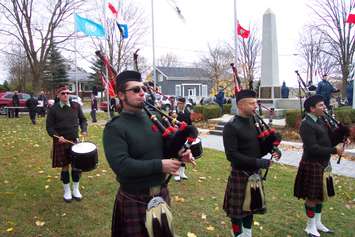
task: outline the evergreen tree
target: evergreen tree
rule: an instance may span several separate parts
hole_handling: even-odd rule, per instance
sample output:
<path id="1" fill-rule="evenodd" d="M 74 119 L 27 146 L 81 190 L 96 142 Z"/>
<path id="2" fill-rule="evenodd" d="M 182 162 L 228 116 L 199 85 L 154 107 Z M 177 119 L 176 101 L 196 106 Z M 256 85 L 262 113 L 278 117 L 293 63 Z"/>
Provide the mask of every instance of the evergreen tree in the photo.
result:
<path id="1" fill-rule="evenodd" d="M 51 91 L 54 92 L 55 88 L 62 84 L 66 84 L 69 80 L 68 79 L 67 70 L 67 66 L 65 65 L 65 61 L 63 57 L 57 48 L 55 44 L 52 44 L 50 48 L 49 56 L 45 66 L 44 75 L 44 81 L 43 79 L 44 84 L 43 86 L 47 91 Z"/>
<path id="2" fill-rule="evenodd" d="M 94 81 L 92 86 L 96 86 L 99 92 L 101 92 L 105 90 L 101 81 L 99 77 L 97 72 L 103 72 L 105 75 L 105 70 L 104 66 L 102 62 L 98 57 L 96 60 L 92 62 L 92 66 L 89 68 L 92 69 L 93 73 L 90 73 L 89 78 L 93 80 Z"/>

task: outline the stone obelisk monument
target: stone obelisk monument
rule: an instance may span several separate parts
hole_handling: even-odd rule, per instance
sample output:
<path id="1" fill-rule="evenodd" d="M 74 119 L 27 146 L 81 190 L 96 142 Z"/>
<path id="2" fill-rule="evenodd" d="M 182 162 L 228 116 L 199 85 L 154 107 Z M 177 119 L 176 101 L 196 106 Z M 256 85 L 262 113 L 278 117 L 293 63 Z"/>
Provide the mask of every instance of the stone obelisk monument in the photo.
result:
<path id="1" fill-rule="evenodd" d="M 259 97 L 263 99 L 268 99 L 272 100 L 276 98 L 280 98 L 280 90 L 279 73 L 278 54 L 278 50 L 276 28 L 276 19 L 275 14 L 270 10 L 272 9 L 267 9 L 263 16 L 262 44 L 262 49 L 261 72 L 261 82 L 259 90 Z"/>

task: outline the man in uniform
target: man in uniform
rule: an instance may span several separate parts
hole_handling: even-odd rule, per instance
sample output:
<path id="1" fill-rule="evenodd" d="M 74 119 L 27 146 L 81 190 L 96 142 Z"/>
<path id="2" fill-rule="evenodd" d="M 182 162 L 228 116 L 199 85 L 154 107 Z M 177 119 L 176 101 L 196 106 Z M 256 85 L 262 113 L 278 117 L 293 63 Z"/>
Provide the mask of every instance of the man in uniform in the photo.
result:
<path id="1" fill-rule="evenodd" d="M 112 220 L 112 237 L 148 237 L 148 233 L 145 227 L 145 219 L 147 204 L 153 196 L 161 196 L 169 205 L 170 201 L 169 192 L 164 182 L 166 174 L 173 174 L 177 172 L 180 166 L 181 162 L 176 160 L 164 159 L 163 154 L 163 141 L 162 134 L 154 127 L 152 122 L 147 115 L 142 109 L 145 101 L 145 88 L 142 81 L 140 73 L 135 71 L 124 71 L 117 76 L 116 83 L 118 96 L 123 107 L 120 115 L 112 119 L 106 126 L 103 133 L 103 142 L 106 157 L 110 166 L 115 173 L 120 186 L 116 196 Z M 180 155 L 183 161 L 188 162 L 192 161 L 191 150 L 181 151 Z"/>
<path id="2" fill-rule="evenodd" d="M 18 92 L 19 91 L 15 90 L 13 95 L 12 98 L 12 106 L 15 107 L 19 107 L 20 105 L 20 101 L 19 97 Z M 19 110 L 20 109 L 16 108 L 12 111 L 14 111 L 14 114 L 11 116 L 17 118 L 19 117 Z"/>
<path id="3" fill-rule="evenodd" d="M 300 134 L 303 144 L 303 154 L 299 165 L 294 187 L 294 197 L 305 199 L 305 209 L 308 219 L 305 231 L 309 237 L 320 236 L 319 230 L 320 231 L 328 233 L 332 233 L 333 231 L 324 226 L 321 221 L 321 217 L 322 203 L 325 199 L 325 192 L 323 184 L 324 172 L 329 163 L 331 154 L 336 154 L 341 155 L 345 149 L 340 145 L 333 147 L 330 140 L 327 129 L 321 117 L 323 115 L 326 108 L 323 97 L 319 95 L 315 95 L 306 99 L 304 103 L 304 108 L 306 112 L 305 118 L 302 121 L 300 128 Z"/>
<path id="4" fill-rule="evenodd" d="M 87 135 L 87 121 L 79 104 L 75 102 L 69 102 L 69 90 L 67 86 L 60 86 L 57 90 L 57 97 L 60 101 L 54 104 L 49 110 L 46 122 L 47 133 L 53 138 L 52 159 L 52 168 L 61 167 L 62 169 L 61 174 L 61 178 L 64 188 L 64 202 L 71 202 L 72 198 L 79 201 L 83 198 L 79 190 L 79 182 L 81 174 L 80 170 L 71 167 L 71 175 L 73 183 L 73 193 L 71 192 L 70 183 L 69 167 L 71 163 L 70 150 L 73 143 L 77 142 L 78 138 L 78 128 L 80 125 L 81 134 L 85 136 Z"/>
<path id="5" fill-rule="evenodd" d="M 190 112 L 186 107 L 186 100 L 184 97 L 180 97 L 177 99 L 176 118 L 177 120 L 183 122 L 184 122 L 188 125 L 192 125 L 191 117 L 191 113 Z M 185 173 L 186 166 L 185 163 L 182 163 L 180 168 L 179 169 L 178 175 L 174 176 L 174 180 L 177 181 L 181 181 L 181 179 L 188 179 L 187 175 Z"/>
<path id="6" fill-rule="evenodd" d="M 34 126 L 36 123 L 36 112 L 38 101 L 34 98 L 32 93 L 31 92 L 30 97 L 26 102 L 26 107 L 28 108 L 29 112 L 29 116 L 32 123 Z"/>
<path id="7" fill-rule="evenodd" d="M 252 236 L 251 230 L 253 219 L 253 214 L 263 214 L 265 209 L 245 211 L 243 205 L 249 176 L 260 173 L 260 169 L 267 169 L 271 164 L 271 160 L 261 159 L 260 146 L 257 136 L 257 129 L 253 120 L 253 116 L 257 107 L 256 93 L 251 90 L 241 90 L 236 96 L 236 101 L 238 109 L 238 114 L 224 126 L 223 133 L 223 139 L 226 156 L 231 163 L 231 173 L 228 180 L 225 194 L 223 207 L 228 217 L 231 217 L 232 230 L 235 237 L 248 237 Z M 275 152 L 272 157 L 279 159 L 279 154 Z"/>

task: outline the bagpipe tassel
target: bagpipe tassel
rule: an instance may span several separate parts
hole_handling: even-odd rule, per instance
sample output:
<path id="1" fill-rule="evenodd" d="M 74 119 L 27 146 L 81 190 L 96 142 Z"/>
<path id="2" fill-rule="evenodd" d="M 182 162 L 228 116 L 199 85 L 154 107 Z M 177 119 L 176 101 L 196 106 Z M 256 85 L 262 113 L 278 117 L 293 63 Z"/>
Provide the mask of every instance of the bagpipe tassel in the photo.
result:
<path id="1" fill-rule="evenodd" d="M 164 237 L 163 233 L 162 232 L 160 223 L 158 219 L 155 215 L 153 215 L 152 224 L 154 237 Z"/>
<path id="2" fill-rule="evenodd" d="M 162 210 L 161 217 L 161 219 L 162 233 L 164 237 L 174 237 L 170 229 L 169 224 L 168 218 L 164 210 Z"/>
<path id="3" fill-rule="evenodd" d="M 330 197 L 335 196 L 335 192 L 334 187 L 333 178 L 330 174 L 326 179 L 327 193 L 329 198 Z"/>

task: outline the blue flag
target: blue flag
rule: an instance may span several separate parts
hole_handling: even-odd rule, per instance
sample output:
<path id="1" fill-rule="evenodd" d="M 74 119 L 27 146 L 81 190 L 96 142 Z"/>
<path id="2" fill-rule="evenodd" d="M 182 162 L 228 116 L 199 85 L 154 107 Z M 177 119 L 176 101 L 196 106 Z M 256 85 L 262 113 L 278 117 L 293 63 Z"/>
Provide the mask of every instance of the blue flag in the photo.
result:
<path id="1" fill-rule="evenodd" d="M 127 24 L 119 24 L 117 21 L 116 23 L 118 27 L 120 32 L 124 39 L 128 38 L 128 28 Z"/>
<path id="2" fill-rule="evenodd" d="M 76 14 L 75 15 L 75 20 L 76 32 L 83 32 L 85 35 L 90 36 L 102 37 L 105 36 L 105 30 L 103 26 L 102 25 L 95 22 L 86 18 L 84 18 Z"/>

